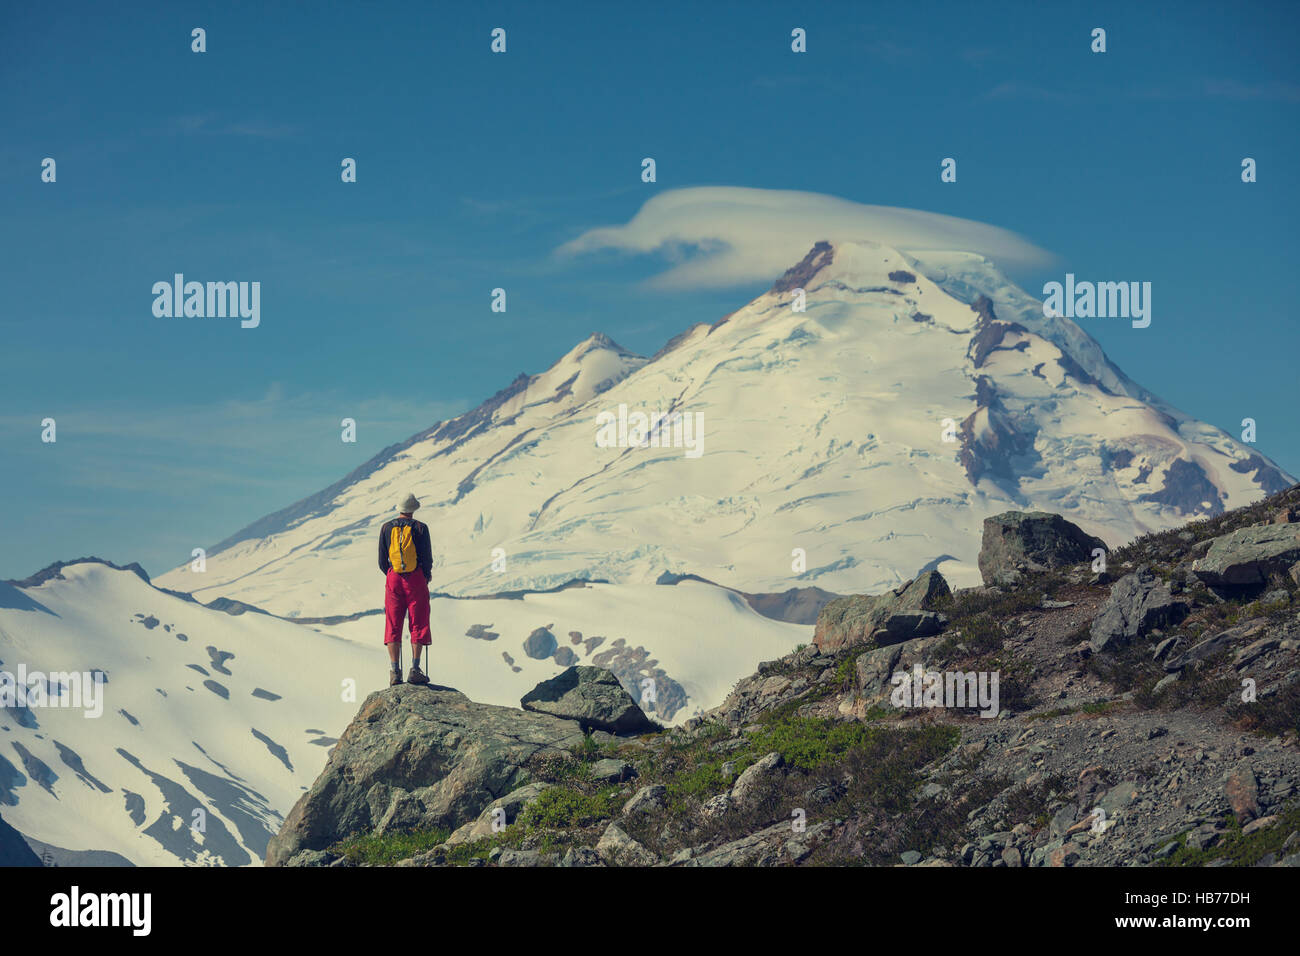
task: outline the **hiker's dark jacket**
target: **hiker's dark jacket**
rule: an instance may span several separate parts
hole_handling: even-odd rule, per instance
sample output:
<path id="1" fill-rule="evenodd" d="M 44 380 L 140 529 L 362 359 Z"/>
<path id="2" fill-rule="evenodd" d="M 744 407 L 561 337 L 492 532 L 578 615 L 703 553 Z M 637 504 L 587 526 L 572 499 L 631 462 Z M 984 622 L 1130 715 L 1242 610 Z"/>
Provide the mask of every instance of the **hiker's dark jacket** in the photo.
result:
<path id="1" fill-rule="evenodd" d="M 379 539 L 378 560 L 380 570 L 386 574 L 391 568 L 389 553 L 390 532 L 393 527 L 405 525 L 413 526 L 412 537 L 416 548 L 418 566 L 427 580 L 431 580 L 432 572 L 432 563 L 431 540 L 427 525 L 412 518 L 399 517 L 388 521 L 382 526 Z"/>

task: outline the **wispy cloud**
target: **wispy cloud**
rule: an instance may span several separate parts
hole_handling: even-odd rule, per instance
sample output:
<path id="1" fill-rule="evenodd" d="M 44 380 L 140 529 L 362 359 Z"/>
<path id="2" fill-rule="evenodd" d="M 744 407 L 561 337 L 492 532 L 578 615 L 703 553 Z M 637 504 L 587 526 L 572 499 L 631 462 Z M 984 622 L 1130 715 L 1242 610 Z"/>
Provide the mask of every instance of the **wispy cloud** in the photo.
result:
<path id="1" fill-rule="evenodd" d="M 1074 99 L 1073 95 L 1062 91 L 1038 85 L 1013 82 L 1003 82 L 994 87 L 983 94 L 984 99 L 996 100 L 1017 99 L 1047 102 L 1061 102 Z"/>
<path id="2" fill-rule="evenodd" d="M 170 132 L 188 135 L 206 135 L 242 137 L 275 140 L 282 140 L 290 138 L 302 131 L 302 127 L 295 125 L 269 122 L 255 119 L 246 119 L 234 121 L 223 121 L 211 114 L 188 114 L 171 119 Z"/>
<path id="3" fill-rule="evenodd" d="M 1300 85 L 1276 81 L 1252 84 L 1230 79 L 1206 79 L 1204 92 L 1207 96 L 1235 100 L 1260 100 L 1269 101 L 1300 102 Z"/>
<path id="4" fill-rule="evenodd" d="M 772 278 L 800 259 L 817 240 L 843 238 L 872 240 L 904 250 L 948 250 L 980 253 L 1007 267 L 1039 267 L 1051 261 L 1052 255 L 1008 230 L 970 220 L 911 209 L 863 204 L 818 193 L 734 187 L 696 187 L 668 191 L 648 200 L 628 223 L 591 229 L 556 250 L 558 257 L 569 257 L 603 251 L 656 255 L 668 260 L 672 268 L 649 281 L 651 287 L 668 290 L 729 287 Z"/>

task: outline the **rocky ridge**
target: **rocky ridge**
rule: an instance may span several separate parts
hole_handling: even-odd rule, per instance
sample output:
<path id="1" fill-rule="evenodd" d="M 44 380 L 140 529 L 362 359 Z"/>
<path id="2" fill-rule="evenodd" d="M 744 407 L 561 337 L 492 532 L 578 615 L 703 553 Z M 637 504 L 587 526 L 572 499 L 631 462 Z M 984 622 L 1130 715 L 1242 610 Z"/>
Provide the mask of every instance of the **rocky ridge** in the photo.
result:
<path id="1" fill-rule="evenodd" d="M 268 862 L 298 865 L 731 866 L 823 864 L 1020 867 L 1021 866 L 1300 865 L 1300 494 L 1300 485 L 1258 503 L 1110 550 L 1058 516 L 1012 513 L 988 519 L 981 565 L 987 584 L 953 592 L 935 571 L 882 595 L 839 598 L 821 609 L 815 643 L 757 668 L 716 708 L 676 729 L 654 729 L 613 677 L 595 668 L 573 668 L 527 695 L 529 711 L 475 704 L 450 689 L 400 687 L 372 694 L 268 852 Z"/>

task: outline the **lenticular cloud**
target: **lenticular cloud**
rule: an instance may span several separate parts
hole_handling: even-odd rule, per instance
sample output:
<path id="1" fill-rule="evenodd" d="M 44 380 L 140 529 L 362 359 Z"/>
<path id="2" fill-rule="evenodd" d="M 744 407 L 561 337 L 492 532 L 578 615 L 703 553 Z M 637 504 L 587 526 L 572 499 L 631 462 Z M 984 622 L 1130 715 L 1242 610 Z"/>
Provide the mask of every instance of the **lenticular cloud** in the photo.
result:
<path id="1" fill-rule="evenodd" d="M 557 249 L 558 255 L 571 256 L 608 250 L 666 256 L 674 264 L 647 284 L 662 289 L 720 288 L 769 279 L 802 256 L 814 242 L 823 239 L 866 239 L 906 251 L 948 250 L 982 254 L 1007 269 L 1038 268 L 1050 264 L 1052 255 L 1008 230 L 970 220 L 918 210 L 863 204 L 819 193 L 734 187 L 696 187 L 668 191 L 648 200 L 628 223 L 591 229 Z"/>

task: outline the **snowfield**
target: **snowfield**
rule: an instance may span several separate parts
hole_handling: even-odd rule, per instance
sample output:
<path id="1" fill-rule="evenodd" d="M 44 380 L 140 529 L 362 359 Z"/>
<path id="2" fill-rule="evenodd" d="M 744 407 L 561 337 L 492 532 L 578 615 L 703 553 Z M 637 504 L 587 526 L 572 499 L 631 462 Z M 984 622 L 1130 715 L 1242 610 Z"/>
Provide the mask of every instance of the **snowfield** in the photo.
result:
<path id="1" fill-rule="evenodd" d="M 328 751 L 367 694 L 388 684 L 381 615 L 339 625 L 310 627 L 250 611 L 234 617 L 162 592 L 131 572 L 83 562 L 62 568 L 61 576 L 31 589 L 0 585 L 0 673 L 105 671 L 102 715 L 94 719 L 81 710 L 41 706 L 0 710 L 0 816 L 60 865 L 256 865 L 294 802 L 323 769 Z M 527 690 L 565 670 L 567 659 L 650 675 L 658 707 L 647 698 L 645 709 L 665 723 L 676 723 L 721 700 L 739 677 L 811 639 L 812 628 L 767 620 L 725 589 L 687 581 L 670 586 L 593 586 L 511 600 L 436 600 L 431 677 L 480 701 L 516 707 Z M 528 656 L 524 642 L 540 627 L 555 637 L 553 652 L 540 659 Z"/>

